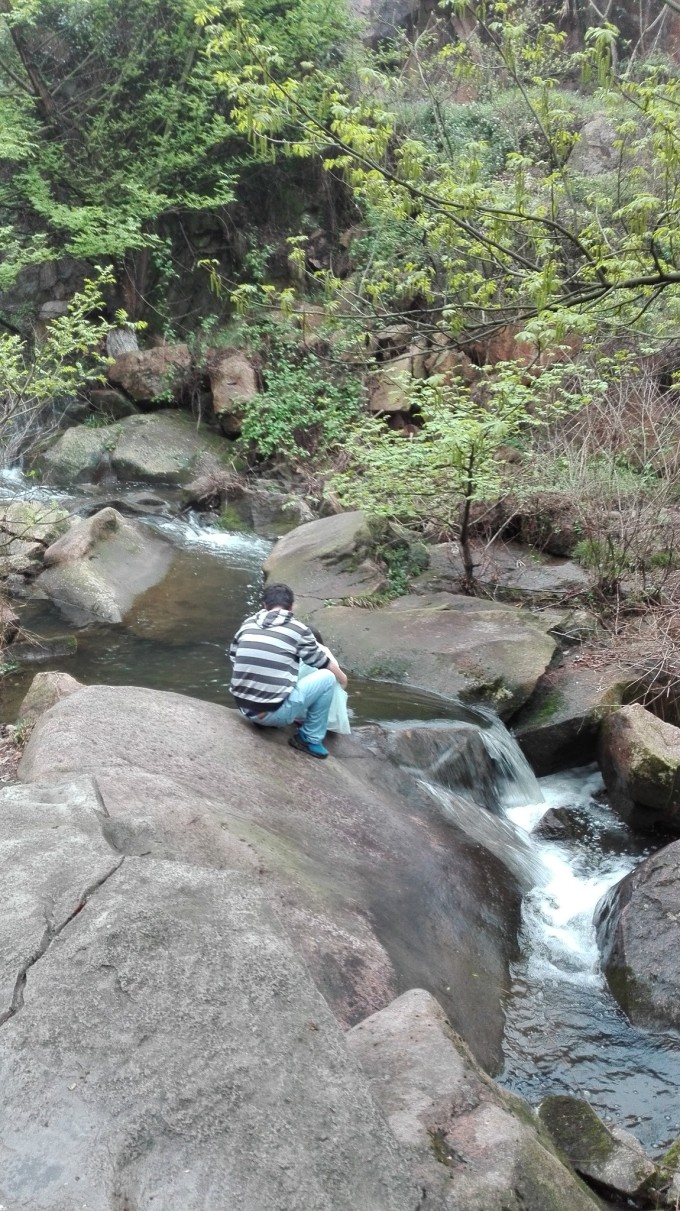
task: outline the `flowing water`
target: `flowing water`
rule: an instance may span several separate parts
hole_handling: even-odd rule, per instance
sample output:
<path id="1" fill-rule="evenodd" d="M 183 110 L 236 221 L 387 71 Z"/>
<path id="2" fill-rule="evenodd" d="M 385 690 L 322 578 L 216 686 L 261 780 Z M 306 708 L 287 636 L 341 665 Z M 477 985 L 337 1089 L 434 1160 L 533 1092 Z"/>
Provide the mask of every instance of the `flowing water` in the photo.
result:
<path id="1" fill-rule="evenodd" d="M 600 897 L 642 858 L 645 847 L 612 814 L 601 797 L 602 784 L 596 767 L 572 771 L 537 781 L 509 733 L 492 715 L 434 695 L 384 683 L 352 681 L 350 699 L 354 724 L 369 721 L 447 721 L 477 725 L 494 765 L 502 802 L 496 815 L 437 784 L 427 784 L 443 813 L 476 841 L 498 856 L 516 876 L 525 893 L 520 951 L 506 1005 L 505 1067 L 500 1080 L 536 1105 L 547 1093 L 566 1092 L 586 1098 L 604 1118 L 633 1130 L 647 1148 L 656 1152 L 680 1135 L 680 1108 L 677 1093 L 680 1071 L 680 1036 L 671 1031 L 641 1031 L 632 1027 L 609 994 L 600 972 L 591 914 Z M 205 529 L 197 518 L 180 521 L 156 516 L 145 520 L 177 547 L 177 556 L 168 579 L 139 598 L 123 626 L 91 626 L 78 631 L 78 653 L 37 666 L 64 668 L 85 683 L 136 684 L 175 691 L 230 705 L 225 644 L 246 612 L 257 606 L 261 565 L 270 543 L 252 536 Z M 557 843 L 532 835 L 530 831 L 549 807 L 573 807 L 585 824 L 579 840 Z M 22 625 L 41 635 L 62 634 L 69 629 L 50 602 L 30 602 L 23 608 Z M 12 719 L 36 669 L 27 667 L 3 679 L 1 719 Z M 21 491 L 21 481 L 15 476 L 4 487 Z"/>

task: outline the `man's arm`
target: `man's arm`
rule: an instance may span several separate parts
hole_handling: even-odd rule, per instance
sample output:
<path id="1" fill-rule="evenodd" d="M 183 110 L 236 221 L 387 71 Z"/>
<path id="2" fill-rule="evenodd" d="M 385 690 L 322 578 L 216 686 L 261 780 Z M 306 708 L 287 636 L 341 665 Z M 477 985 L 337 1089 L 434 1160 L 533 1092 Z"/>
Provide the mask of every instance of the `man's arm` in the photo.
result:
<path id="1" fill-rule="evenodd" d="M 329 659 L 328 665 L 326 667 L 332 672 L 343 689 L 347 687 L 348 680 L 347 676 L 341 668 L 330 650 L 323 645 L 320 645 L 326 653 Z"/>

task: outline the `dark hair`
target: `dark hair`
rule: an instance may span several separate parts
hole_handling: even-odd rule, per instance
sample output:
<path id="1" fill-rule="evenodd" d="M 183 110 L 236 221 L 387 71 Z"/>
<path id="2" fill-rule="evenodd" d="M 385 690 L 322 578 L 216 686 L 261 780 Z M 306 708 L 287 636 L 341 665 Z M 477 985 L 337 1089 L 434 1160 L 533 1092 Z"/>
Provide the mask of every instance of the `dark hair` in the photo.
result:
<path id="1" fill-rule="evenodd" d="M 310 626 L 309 628 L 317 642 L 323 646 L 324 641 L 318 629 L 314 626 Z"/>
<path id="2" fill-rule="evenodd" d="M 265 608 L 269 609 L 273 609 L 278 607 L 287 610 L 291 610 L 294 602 L 294 595 L 292 589 L 288 586 L 282 583 L 274 583 L 265 585 L 262 595 L 262 601 Z"/>

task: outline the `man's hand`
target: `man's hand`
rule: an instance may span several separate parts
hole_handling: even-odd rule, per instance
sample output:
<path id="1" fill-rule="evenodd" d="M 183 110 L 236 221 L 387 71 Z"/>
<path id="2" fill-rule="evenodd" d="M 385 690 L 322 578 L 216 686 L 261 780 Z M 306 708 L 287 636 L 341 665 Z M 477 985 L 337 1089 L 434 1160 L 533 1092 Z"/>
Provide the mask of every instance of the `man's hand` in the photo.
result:
<path id="1" fill-rule="evenodd" d="M 339 666 L 332 653 L 325 645 L 320 645 L 330 660 L 326 667 L 331 671 L 342 688 L 346 688 L 348 681 L 347 677 L 343 670 Z"/>

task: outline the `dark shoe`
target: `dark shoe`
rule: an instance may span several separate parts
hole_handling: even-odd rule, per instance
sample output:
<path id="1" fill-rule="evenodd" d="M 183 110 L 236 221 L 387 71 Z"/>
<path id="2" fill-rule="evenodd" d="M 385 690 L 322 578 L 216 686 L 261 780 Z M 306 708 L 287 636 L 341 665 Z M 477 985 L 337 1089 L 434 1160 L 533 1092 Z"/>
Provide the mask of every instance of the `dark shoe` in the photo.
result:
<path id="1" fill-rule="evenodd" d="M 324 759 L 329 755 L 329 751 L 320 743 L 306 740 L 298 730 L 289 740 L 289 745 L 295 749 L 320 759 Z"/>

